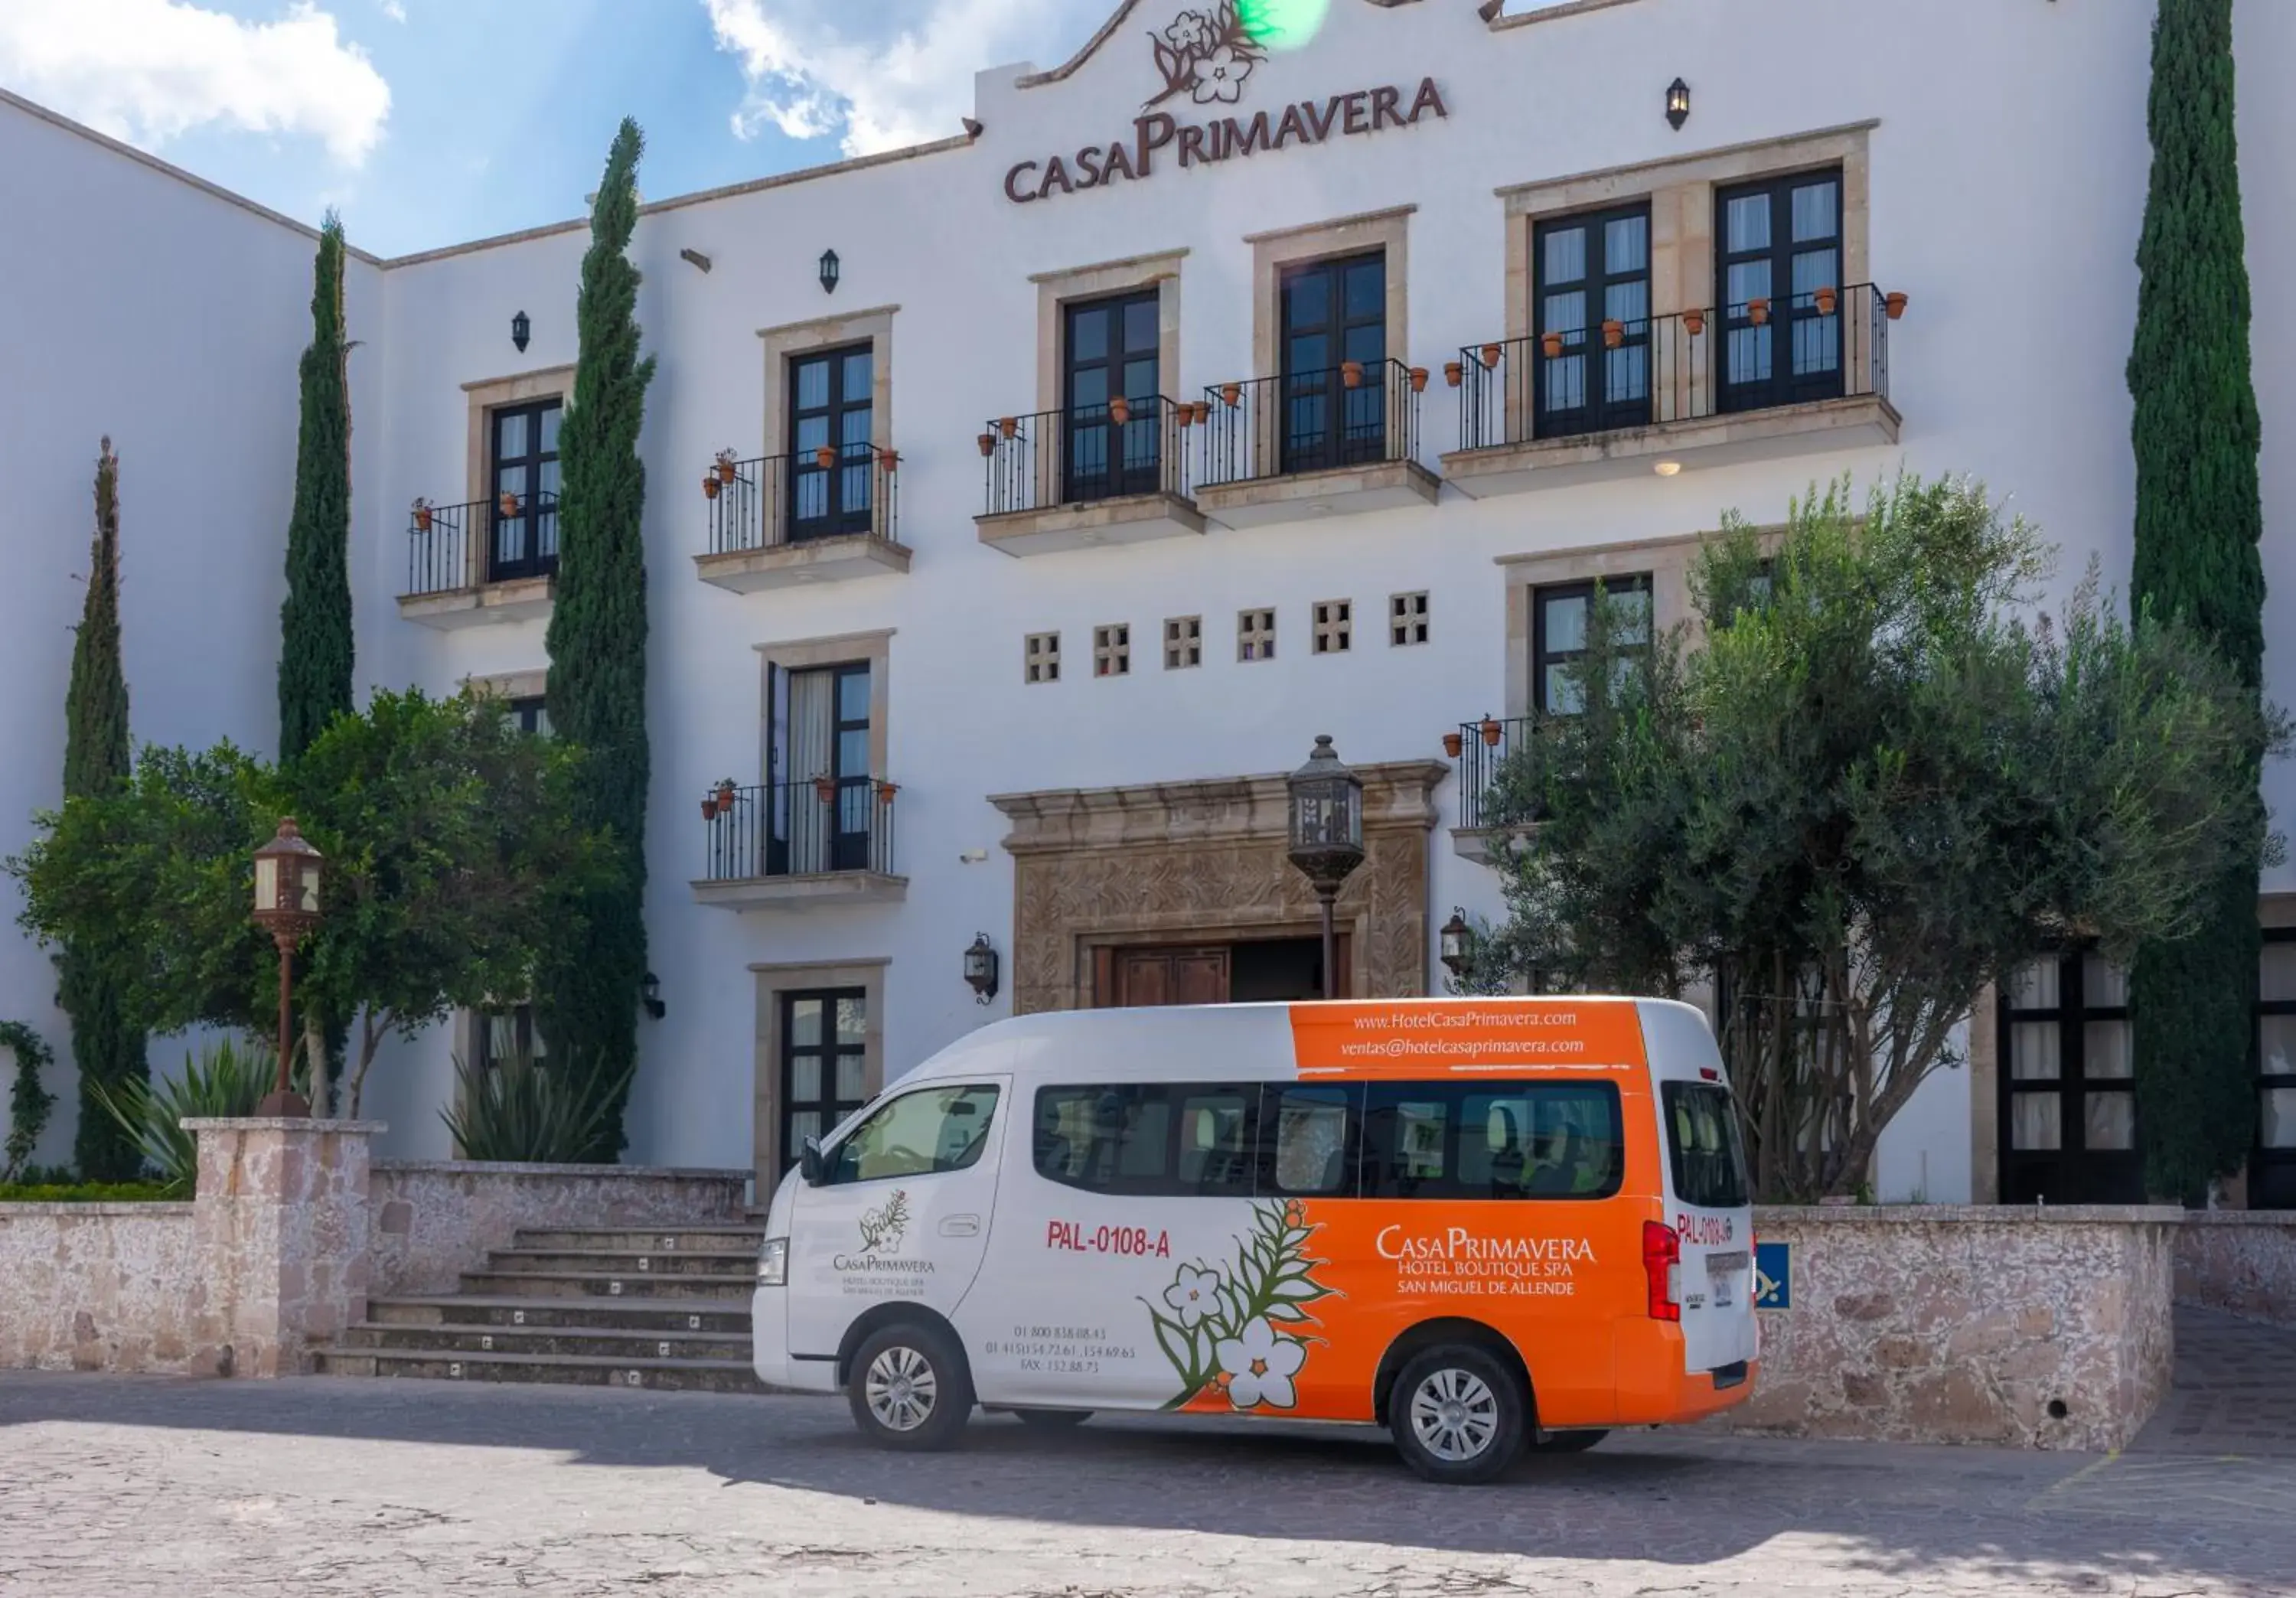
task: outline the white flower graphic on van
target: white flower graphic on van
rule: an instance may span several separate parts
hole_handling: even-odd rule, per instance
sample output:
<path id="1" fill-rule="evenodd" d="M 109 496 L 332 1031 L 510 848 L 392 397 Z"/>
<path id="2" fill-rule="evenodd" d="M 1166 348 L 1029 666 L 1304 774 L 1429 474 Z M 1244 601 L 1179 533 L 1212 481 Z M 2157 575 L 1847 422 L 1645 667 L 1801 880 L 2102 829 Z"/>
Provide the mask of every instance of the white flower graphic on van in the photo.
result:
<path id="1" fill-rule="evenodd" d="M 1292 1379 L 1305 1363 L 1307 1349 L 1301 1342 L 1278 1336 L 1265 1318 L 1248 1322 L 1237 1338 L 1218 1342 L 1216 1354 L 1227 1382 L 1228 1396 L 1235 1410 L 1249 1410 L 1264 1404 L 1275 1408 L 1293 1408 L 1296 1399 Z"/>
<path id="2" fill-rule="evenodd" d="M 1174 1284 L 1166 1290 L 1163 1296 L 1165 1303 L 1177 1316 L 1184 1328 L 1193 1329 L 1205 1315 L 1218 1308 L 1217 1296 L 1220 1278 L 1217 1270 L 1182 1266 Z"/>
<path id="3" fill-rule="evenodd" d="M 1307 1333 L 1316 1320 L 1308 1307 L 1336 1293 L 1315 1275 L 1326 1261 L 1308 1257 L 1308 1247 L 1320 1224 L 1308 1222 L 1304 1207 L 1295 1201 L 1255 1203 L 1250 1233 L 1235 1238 L 1235 1258 L 1221 1266 L 1201 1260 L 1182 1266 L 1159 1301 L 1144 1299 L 1159 1346 L 1179 1379 L 1179 1391 L 1163 1407 L 1177 1410 L 1210 1395 L 1238 1411 L 1295 1406 L 1295 1381 L 1317 1339 Z"/>

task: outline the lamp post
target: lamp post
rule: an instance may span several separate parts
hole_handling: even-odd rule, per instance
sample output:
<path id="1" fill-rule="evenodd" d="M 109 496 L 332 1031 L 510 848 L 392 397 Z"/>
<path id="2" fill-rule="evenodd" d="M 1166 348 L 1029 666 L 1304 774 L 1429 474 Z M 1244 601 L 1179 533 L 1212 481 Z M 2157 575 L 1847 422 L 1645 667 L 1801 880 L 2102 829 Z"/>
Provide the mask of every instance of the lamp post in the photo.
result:
<path id="1" fill-rule="evenodd" d="M 1289 861 L 1307 877 L 1317 896 L 1321 915 L 1323 955 L 1322 997 L 1335 997 L 1336 947 L 1333 903 L 1345 881 L 1364 860 L 1361 780 L 1339 759 L 1329 735 L 1318 735 L 1308 761 L 1289 777 Z"/>
<path id="2" fill-rule="evenodd" d="M 298 941 L 317 925 L 321 918 L 321 891 L 324 861 L 318 851 L 302 839 L 293 818 L 283 818 L 274 840 L 255 852 L 254 920 L 273 935 L 279 955 L 278 1059 L 275 1090 L 258 1105 L 258 1116 L 268 1119 L 308 1117 L 311 1106 L 290 1086 L 291 1020 L 291 957 Z"/>
<path id="3" fill-rule="evenodd" d="M 1439 930 L 1439 959 L 1454 978 L 1464 977 L 1472 962 L 1473 932 L 1464 919 L 1463 911 L 1456 908 L 1451 918 Z"/>

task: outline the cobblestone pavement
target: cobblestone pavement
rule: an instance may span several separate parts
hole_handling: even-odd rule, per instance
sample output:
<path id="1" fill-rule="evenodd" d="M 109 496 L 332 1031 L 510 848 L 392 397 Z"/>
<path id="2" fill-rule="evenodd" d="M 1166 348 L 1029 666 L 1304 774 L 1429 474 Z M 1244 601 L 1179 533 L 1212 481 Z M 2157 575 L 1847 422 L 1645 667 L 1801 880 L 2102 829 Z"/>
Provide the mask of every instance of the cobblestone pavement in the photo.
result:
<path id="1" fill-rule="evenodd" d="M 2259 1456 L 2296 1461 L 2296 1331 L 2182 1305 L 2176 1313 L 2177 1361 L 2171 1394 L 2131 1447 L 2133 1453 Z"/>
<path id="2" fill-rule="evenodd" d="M 1535 1461 L 1492 1488 L 1440 1490 L 1408 1478 L 1381 1438 L 1352 1432 L 1125 1421 L 1046 1437 L 1004 1420 L 977 1420 L 963 1452 L 911 1458 L 868 1450 L 836 1401 L 361 1380 L 213 1382 L 0 1373 L 0 1594 L 40 1598 L 496 1594 L 983 1598 L 1449 1598 L 1520 1594 L 1623 1598 L 1714 1594 L 1846 1598 L 1954 1594 L 2286 1594 L 2296 1566 L 2296 1461 L 2079 1455 L 1777 1442 L 1698 1434 L 1620 1435 L 1587 1455 Z"/>

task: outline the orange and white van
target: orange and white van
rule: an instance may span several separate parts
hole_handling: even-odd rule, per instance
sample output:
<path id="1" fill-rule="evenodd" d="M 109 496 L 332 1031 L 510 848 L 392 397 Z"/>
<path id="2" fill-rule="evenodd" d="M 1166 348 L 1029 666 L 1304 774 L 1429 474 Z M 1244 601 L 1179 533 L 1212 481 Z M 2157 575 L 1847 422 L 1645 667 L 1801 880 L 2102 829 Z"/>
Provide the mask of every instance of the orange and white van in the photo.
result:
<path id="1" fill-rule="evenodd" d="M 976 1404 L 1041 1425 L 1072 1424 L 1102 1409 L 1385 1424 L 1408 1463 L 1431 1480 L 1477 1482 L 1502 1471 L 1524 1447 L 1584 1448 L 1613 1427 L 1689 1422 L 1745 1400 L 1759 1364 L 1748 1185 L 1733 1106 L 1712 1034 L 1695 1008 L 1652 1000 L 1573 996 L 1081 1011 L 994 1023 L 945 1050 L 808 1149 L 771 1202 L 754 1306 L 755 1369 L 768 1385 L 848 1394 L 860 1429 L 884 1445 L 922 1449 L 953 1443 Z"/>

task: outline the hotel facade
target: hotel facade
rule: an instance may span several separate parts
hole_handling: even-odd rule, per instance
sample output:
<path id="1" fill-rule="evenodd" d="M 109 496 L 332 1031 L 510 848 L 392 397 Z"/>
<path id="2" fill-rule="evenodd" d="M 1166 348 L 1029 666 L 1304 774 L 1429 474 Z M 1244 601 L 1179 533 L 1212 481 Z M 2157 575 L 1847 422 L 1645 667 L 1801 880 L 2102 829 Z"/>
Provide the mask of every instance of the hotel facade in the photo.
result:
<path id="1" fill-rule="evenodd" d="M 1815 483 L 1975 473 L 2061 546 L 2060 597 L 2092 559 L 2126 585 L 2135 488 L 2124 368 L 2136 316 L 2152 5 L 2141 0 L 1583 0 L 1487 20 L 1470 0 L 1333 0 L 1315 37 L 1282 48 L 1237 34 L 1218 0 L 1128 0 L 1073 60 L 981 73 L 972 118 L 940 143 L 644 206 L 632 249 L 655 381 L 647 400 L 651 956 L 664 1013 L 643 1020 L 630 1160 L 777 1172 L 800 1140 L 966 1030 L 1015 1011 L 1313 996 L 1323 976 L 1314 895 L 1284 859 L 1283 776 L 1324 733 L 1365 778 L 1368 859 L 1341 899 L 1336 988 L 1363 996 L 1442 991 L 1438 928 L 1504 911 L 1480 807 L 1493 766 L 1554 696 L 1598 578 L 1668 627 L 1689 615 L 1688 562 L 1727 509 L 1772 522 Z M 12 96 L 0 102 L 0 485 L 1 852 L 58 796 L 64 694 L 98 436 L 121 454 L 126 656 L 138 742 L 275 744 L 275 668 L 311 232 Z M 358 682 L 493 689 L 538 727 L 556 546 L 557 425 L 572 383 L 580 221 L 348 269 Z M 1883 1200 L 2133 1199 L 2135 1116 L 2120 974 L 2079 954 L 2030 972 L 1971 1019 L 1964 1066 L 1934 1078 L 1883 1139 L 1875 1181 Z M 2270 693 L 2296 704 L 2295 463 L 2274 443 L 2296 415 L 2296 307 L 2266 266 L 2296 259 L 2296 112 L 2270 70 L 2296 60 L 2296 8 L 2237 0 L 2241 127 L 2265 461 Z M 443 1158 L 454 1060 L 515 1045 L 529 1025 L 515 1006 L 385 1047 L 366 1088 L 389 1153 Z M 2296 942 L 2266 945 L 2256 1202 L 2295 1201 L 2296 1061 Z M 0 937 L 0 1012 L 67 1040 L 45 953 Z M 2259 884 L 2268 938 L 2296 937 L 2296 870 Z M 968 950 L 994 951 L 994 994 L 966 980 Z M 2284 826 L 2292 774 L 2273 769 L 2267 795 Z"/>

